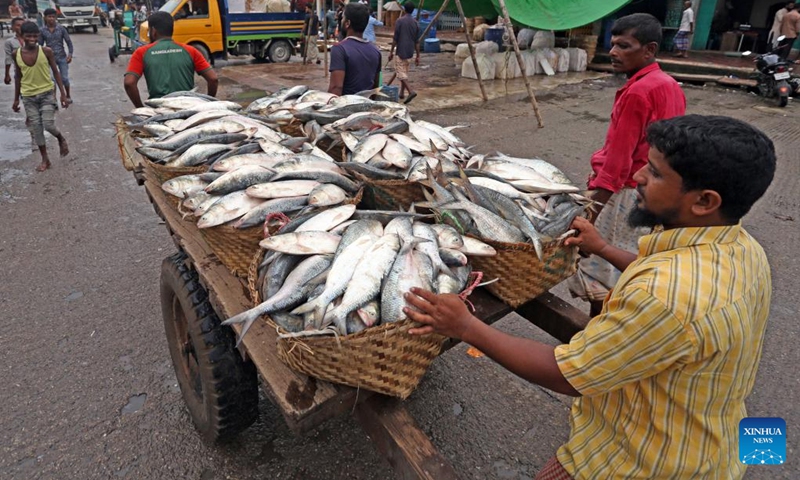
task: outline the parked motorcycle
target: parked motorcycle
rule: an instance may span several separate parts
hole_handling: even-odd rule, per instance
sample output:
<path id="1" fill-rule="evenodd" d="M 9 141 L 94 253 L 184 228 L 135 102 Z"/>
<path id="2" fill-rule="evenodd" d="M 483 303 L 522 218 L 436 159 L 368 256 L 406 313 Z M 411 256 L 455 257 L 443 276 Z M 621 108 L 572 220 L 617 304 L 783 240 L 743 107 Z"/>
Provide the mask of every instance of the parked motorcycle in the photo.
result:
<path id="1" fill-rule="evenodd" d="M 756 70 L 754 77 L 757 81 L 756 91 L 760 95 L 767 98 L 776 98 L 778 107 L 785 107 L 788 103 L 789 96 L 796 90 L 790 83 L 795 84 L 794 79 L 791 78 L 790 65 L 787 61 L 782 59 L 777 53 L 779 47 L 774 50 L 760 55 L 755 58 Z M 782 41 L 785 36 L 781 36 L 776 40 Z M 749 55 L 750 52 L 744 52 L 743 55 Z"/>

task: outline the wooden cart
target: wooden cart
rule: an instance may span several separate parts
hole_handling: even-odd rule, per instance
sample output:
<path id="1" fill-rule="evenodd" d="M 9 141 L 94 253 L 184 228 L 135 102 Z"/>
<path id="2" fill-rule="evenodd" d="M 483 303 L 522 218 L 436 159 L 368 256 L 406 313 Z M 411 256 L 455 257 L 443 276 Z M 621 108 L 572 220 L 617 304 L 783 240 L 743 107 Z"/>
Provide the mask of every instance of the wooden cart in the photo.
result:
<path id="1" fill-rule="evenodd" d="M 352 412 L 396 473 L 398 478 L 442 480 L 458 478 L 455 471 L 418 426 L 400 400 L 349 387 L 327 383 L 290 370 L 277 356 L 277 333 L 259 321 L 253 325 L 240 346 L 241 352 L 236 351 L 234 330 L 220 325 L 220 321 L 252 307 L 245 281 L 233 275 L 220 262 L 200 235 L 194 222 L 182 219 L 171 205 L 158 184 L 144 172 L 141 161 L 125 131 L 118 129 L 120 151 L 125 167 L 132 171 L 145 190 L 156 212 L 164 222 L 179 252 L 163 260 L 161 276 L 161 297 L 163 318 L 172 360 L 183 396 L 197 429 L 206 440 L 211 442 L 235 435 L 253 423 L 257 417 L 258 379 L 256 372 L 261 375 L 263 390 L 281 411 L 289 428 L 297 435 L 306 432 L 332 417 Z M 515 310 L 563 342 L 586 325 L 587 316 L 551 294 L 547 293 Z M 513 310 L 488 293 L 479 289 L 470 297 L 477 309 L 476 316 L 491 324 Z M 445 349 L 458 343 L 450 340 Z M 237 335 L 242 327 L 234 325 Z"/>

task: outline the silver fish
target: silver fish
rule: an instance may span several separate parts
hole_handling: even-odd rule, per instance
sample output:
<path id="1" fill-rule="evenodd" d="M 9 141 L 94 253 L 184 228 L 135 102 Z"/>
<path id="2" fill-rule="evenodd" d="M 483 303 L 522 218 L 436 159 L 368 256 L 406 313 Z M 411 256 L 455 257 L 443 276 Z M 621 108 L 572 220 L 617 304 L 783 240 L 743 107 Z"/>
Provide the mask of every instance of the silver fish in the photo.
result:
<path id="1" fill-rule="evenodd" d="M 400 246 L 399 236 L 393 234 L 389 234 L 381 237 L 367 250 L 356 266 L 351 279 L 339 305 L 333 309 L 328 311 L 325 317 L 325 322 L 332 322 L 340 332 L 346 333 L 346 317 L 352 311 L 363 306 L 377 296 L 380 291 L 383 280 L 391 269 Z"/>
<path id="2" fill-rule="evenodd" d="M 203 190 L 207 186 L 209 182 L 202 179 L 197 175 L 185 175 L 168 180 L 162 184 L 162 190 L 172 195 L 183 199 Z"/>
<path id="3" fill-rule="evenodd" d="M 302 209 L 307 203 L 307 196 L 297 196 L 293 197 L 279 198 L 269 200 L 250 210 L 233 225 L 236 228 L 242 229 L 264 224 L 263 223 L 270 214 L 277 213 L 287 213 L 296 211 Z"/>
<path id="4" fill-rule="evenodd" d="M 303 286 L 329 268 L 332 259 L 330 255 L 314 255 L 304 260 L 289 274 L 280 290 L 274 295 L 255 307 L 232 317 L 221 323 L 225 325 L 231 325 L 237 323 L 245 323 L 237 342 L 237 346 L 256 319 L 261 315 L 288 309 L 293 307 L 303 300 L 306 292 Z"/>
<path id="5" fill-rule="evenodd" d="M 279 252 L 298 255 L 333 254 L 336 250 L 342 237 L 323 231 L 306 231 L 304 232 L 294 232 L 275 235 L 264 239 L 259 244 L 262 248 Z"/>
<path id="6" fill-rule="evenodd" d="M 291 197 L 303 195 L 309 195 L 317 187 L 321 185 L 319 182 L 312 180 L 288 180 L 280 182 L 271 182 L 258 184 L 248 187 L 246 191 L 248 195 L 258 198 L 270 199 L 275 198 Z"/>
<path id="7" fill-rule="evenodd" d="M 348 220 L 352 216 L 356 209 L 356 205 L 345 205 L 324 210 L 315 215 L 295 229 L 295 232 L 326 232 L 343 222 Z"/>
<path id="8" fill-rule="evenodd" d="M 318 184 L 308 195 L 309 199 L 308 200 L 309 205 L 318 207 L 327 206 L 339 205 L 347 199 L 347 192 L 335 185 L 329 184 Z"/>
<path id="9" fill-rule="evenodd" d="M 459 249 L 468 256 L 495 256 L 497 253 L 495 249 L 489 245 L 477 239 L 467 236 L 463 237 L 464 246 Z"/>
<path id="10" fill-rule="evenodd" d="M 263 200 L 250 197 L 242 190 L 225 195 L 211 205 L 202 215 L 197 223 L 197 228 L 210 228 L 239 218 L 253 208 L 263 203 Z"/>
<path id="11" fill-rule="evenodd" d="M 427 290 L 432 290 L 433 274 L 433 266 L 428 255 L 415 249 L 415 242 L 405 243 L 397 256 L 384 284 L 381 294 L 381 318 L 383 323 L 396 322 L 404 319 L 407 315 L 402 311 L 407 305 L 404 296 L 411 288 L 415 287 Z"/>
<path id="12" fill-rule="evenodd" d="M 246 189 L 253 185 L 266 182 L 275 176 L 275 172 L 262 166 L 255 165 L 253 166 L 244 166 L 232 171 L 226 173 L 208 185 L 205 190 L 210 194 L 224 194 Z"/>

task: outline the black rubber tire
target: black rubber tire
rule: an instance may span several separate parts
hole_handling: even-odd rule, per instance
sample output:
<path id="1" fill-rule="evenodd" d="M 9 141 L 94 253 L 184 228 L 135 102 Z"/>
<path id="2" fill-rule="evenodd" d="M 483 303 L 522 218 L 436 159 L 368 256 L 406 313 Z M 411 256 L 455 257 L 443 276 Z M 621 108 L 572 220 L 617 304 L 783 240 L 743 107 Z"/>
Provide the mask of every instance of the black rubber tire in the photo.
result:
<path id="1" fill-rule="evenodd" d="M 780 107 L 786 107 L 788 103 L 788 95 L 778 95 L 777 100 L 777 106 Z"/>
<path id="2" fill-rule="evenodd" d="M 229 439 L 250 426 L 258 417 L 258 379 L 253 362 L 243 360 L 241 355 L 235 347 L 235 337 L 232 328 L 222 326 L 208 299 L 205 289 L 200 285 L 196 272 L 185 265 L 186 256 L 182 251 L 164 259 L 162 263 L 160 287 L 162 313 L 170 353 L 180 388 L 192 419 L 203 439 L 210 443 Z"/>
<path id="3" fill-rule="evenodd" d="M 95 34 L 99 33 L 98 32 L 98 26 L 96 25 L 92 25 L 92 32 Z"/>
<path id="4" fill-rule="evenodd" d="M 293 49 L 290 43 L 285 40 L 275 40 L 270 45 L 268 49 L 268 56 L 271 62 L 276 63 L 284 63 L 289 61 L 293 53 Z"/>
<path id="5" fill-rule="evenodd" d="M 109 58 L 111 63 L 114 63 L 116 58 L 116 54 L 115 47 L 113 46 L 108 48 Z"/>
<path id="6" fill-rule="evenodd" d="M 209 63 L 209 64 L 213 65 L 214 62 L 208 49 L 206 46 L 200 43 L 191 43 L 190 45 L 199 51 L 203 56 Z"/>

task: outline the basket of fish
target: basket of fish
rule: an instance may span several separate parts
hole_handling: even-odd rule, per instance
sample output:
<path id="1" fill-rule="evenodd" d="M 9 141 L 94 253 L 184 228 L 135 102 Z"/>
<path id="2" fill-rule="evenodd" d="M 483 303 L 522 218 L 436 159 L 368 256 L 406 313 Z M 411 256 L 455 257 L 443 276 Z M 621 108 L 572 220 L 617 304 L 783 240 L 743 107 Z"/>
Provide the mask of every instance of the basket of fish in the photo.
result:
<path id="1" fill-rule="evenodd" d="M 279 332 L 277 346 L 280 358 L 293 369 L 317 378 L 406 399 L 417 386 L 432 361 L 440 352 L 444 338 L 438 335 L 410 336 L 407 331 L 416 325 L 405 317 L 403 293 L 415 286 L 442 293 L 470 293 L 471 266 L 466 255 L 492 255 L 492 247 L 471 238 L 464 238 L 450 226 L 422 223 L 431 216 L 399 212 L 355 210 L 349 218 L 329 211 L 292 220 L 280 233 L 262 241 L 265 251 L 258 254 L 250 267 L 249 282 L 254 308 L 226 320 L 224 324 L 244 323 L 243 337 L 254 321 L 266 321 Z"/>
<path id="2" fill-rule="evenodd" d="M 478 155 L 472 157 L 458 178 L 438 175 L 427 182 L 432 191 L 427 202 L 420 205 L 431 208 L 441 221 L 451 224 L 466 234 L 478 238 L 496 250 L 497 254 L 490 257 L 476 257 L 473 262 L 475 268 L 481 270 L 487 279 L 498 279 L 486 286 L 489 291 L 509 305 L 515 308 L 535 298 L 575 273 L 578 256 L 576 247 L 564 247 L 563 240 L 574 233 L 569 227 L 576 216 L 584 215 L 593 203 L 581 194 L 563 173 L 554 166 L 540 159 L 521 159 L 498 154 L 490 156 Z"/>
<path id="3" fill-rule="evenodd" d="M 457 171 L 454 163 L 464 161 L 471 156 L 464 143 L 450 131 L 456 127 L 442 127 L 433 123 L 412 119 L 406 107 L 393 102 L 375 101 L 360 95 L 338 96 L 296 85 L 255 101 L 246 109 L 261 114 L 267 121 L 277 123 L 284 133 L 301 136 L 328 153 L 365 184 L 365 206 L 377 209 L 406 210 L 414 203 L 425 199 L 417 180 L 424 180 L 426 164 L 436 168 L 440 162 L 446 163 L 442 168 L 452 172 Z M 377 93 L 369 90 L 365 95 Z"/>
<path id="4" fill-rule="evenodd" d="M 134 109 L 130 115 L 121 119 L 127 130 L 136 134 L 136 152 L 144 158 L 143 164 L 147 178 L 158 184 L 180 176 L 205 172 L 218 160 L 247 153 L 262 152 L 259 142 L 267 142 L 275 154 L 292 154 L 303 148 L 309 149 L 313 148 L 301 139 L 295 139 L 277 131 L 278 127 L 257 116 L 240 111 L 242 107 L 235 102 L 221 101 L 193 92 L 177 92 L 161 98 L 147 100 L 147 107 Z"/>
<path id="5" fill-rule="evenodd" d="M 236 275 L 244 277 L 260 242 L 269 231 L 264 224 L 275 217 L 288 218 L 303 210 L 317 210 L 346 205 L 353 210 L 361 198 L 361 185 L 346 176 L 332 160 L 311 154 L 276 154 L 263 152 L 232 156 L 215 162 L 212 172 L 177 177 L 164 183 L 162 189 L 181 201 L 178 211 L 195 216 L 200 233 L 223 264 Z M 267 139 L 259 141 L 266 146 Z"/>

